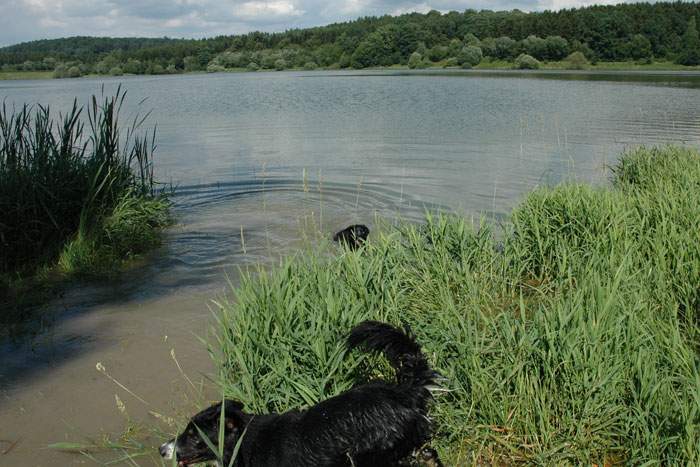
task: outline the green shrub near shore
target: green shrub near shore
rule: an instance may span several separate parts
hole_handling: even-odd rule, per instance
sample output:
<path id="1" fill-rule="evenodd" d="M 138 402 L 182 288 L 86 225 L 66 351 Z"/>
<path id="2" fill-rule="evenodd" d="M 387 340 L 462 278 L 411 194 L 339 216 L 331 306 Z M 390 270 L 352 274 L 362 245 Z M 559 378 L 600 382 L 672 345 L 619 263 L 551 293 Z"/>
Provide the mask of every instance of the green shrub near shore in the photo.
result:
<path id="1" fill-rule="evenodd" d="M 138 129 L 144 120 L 137 117 L 123 135 L 118 116 L 127 94 L 119 90 L 100 104 L 94 96 L 88 109 L 79 108 L 76 102 L 68 113 L 56 118 L 47 107 L 10 109 L 4 104 L 0 113 L 0 234 L 0 243 L 3 253 L 0 259 L 0 277 L 5 286 L 23 278 L 30 278 L 40 269 L 57 265 L 62 273 L 99 273 L 113 271 L 123 260 L 144 252 L 158 243 L 160 230 L 168 223 L 168 201 L 158 189 L 154 180 L 152 160 L 155 134 L 139 136 Z M 87 123 L 82 119 L 87 113 Z"/>
<path id="2" fill-rule="evenodd" d="M 429 215 L 424 226 L 406 226 L 379 234 L 363 250 L 329 257 L 328 250 L 291 258 L 276 269 L 246 276 L 232 298 L 218 303 L 216 338 L 211 344 L 225 394 L 243 401 L 247 409 L 261 412 L 307 406 L 338 393 L 367 376 L 392 376 L 380 359 L 343 351 L 343 337 L 356 322 L 369 318 L 410 324 L 434 367 L 446 376 L 448 393 L 438 396 L 431 414 L 436 423 L 436 442 L 447 465 L 533 463 L 544 465 L 607 463 L 681 465 L 700 464 L 700 379 L 698 333 L 700 318 L 700 154 L 687 149 L 640 149 L 623 155 L 613 172 L 612 187 L 600 188 L 571 184 L 534 191 L 516 208 L 500 242 L 486 224 L 470 225 L 458 217 Z"/>

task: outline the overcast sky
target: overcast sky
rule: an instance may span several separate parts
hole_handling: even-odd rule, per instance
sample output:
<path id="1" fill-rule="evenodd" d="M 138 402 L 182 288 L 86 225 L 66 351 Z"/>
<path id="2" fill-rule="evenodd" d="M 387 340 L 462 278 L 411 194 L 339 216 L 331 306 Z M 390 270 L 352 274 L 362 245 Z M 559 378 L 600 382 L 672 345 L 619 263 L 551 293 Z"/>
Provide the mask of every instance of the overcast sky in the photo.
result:
<path id="1" fill-rule="evenodd" d="M 468 8 L 497 10 L 518 8 L 526 11 L 562 8 L 604 3 L 621 3 L 613 0 L 355 0 L 99 0 L 0 0 L 0 46 L 37 39 L 84 35 L 98 36 L 205 37 L 223 34 L 238 34 L 254 30 L 281 31 L 290 28 L 322 25 L 368 15 L 397 14 L 413 11 L 426 12 L 432 9 L 443 11 L 461 11 Z"/>

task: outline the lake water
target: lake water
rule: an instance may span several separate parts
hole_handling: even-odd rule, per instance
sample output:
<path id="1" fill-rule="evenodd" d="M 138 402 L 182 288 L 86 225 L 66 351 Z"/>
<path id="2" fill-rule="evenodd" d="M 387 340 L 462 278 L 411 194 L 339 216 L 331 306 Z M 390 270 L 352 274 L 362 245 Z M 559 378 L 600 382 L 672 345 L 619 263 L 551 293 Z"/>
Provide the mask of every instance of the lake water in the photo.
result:
<path id="1" fill-rule="evenodd" d="M 624 149 L 640 144 L 674 143 L 700 147 L 700 74 L 453 72 L 324 72 L 320 71 L 36 81 L 0 81 L 0 97 L 8 104 L 40 103 L 65 112 L 75 97 L 83 105 L 92 94 L 113 93 L 120 83 L 129 93 L 124 117 L 151 111 L 146 127 L 157 125 L 156 169 L 159 179 L 175 185 L 174 212 L 178 223 L 168 231 L 165 245 L 148 258 L 147 263 L 110 284 L 81 284 L 68 290 L 30 319 L 0 332 L 0 441 L 0 465 L 54 465 L 86 462 L 86 457 L 67 456 L 40 448 L 57 441 L 78 441 L 123 429 L 125 416 L 118 410 L 114 395 L 118 393 L 132 419 L 149 421 L 148 410 L 172 416 L 193 402 L 185 397 L 185 381 L 169 353 L 174 348 L 184 372 L 194 380 L 212 372 L 212 366 L 197 336 L 205 335 L 210 319 L 207 300 L 223 293 L 228 279 L 235 282 L 238 266 L 274 263 L 282 256 L 308 246 L 350 223 L 376 224 L 377 219 L 419 221 L 426 210 L 440 210 L 502 221 L 525 194 L 537 186 L 569 180 L 603 184 L 607 176 L 605 170 Z M 94 368 L 101 361 L 113 377 L 151 405 L 144 405 Z"/>

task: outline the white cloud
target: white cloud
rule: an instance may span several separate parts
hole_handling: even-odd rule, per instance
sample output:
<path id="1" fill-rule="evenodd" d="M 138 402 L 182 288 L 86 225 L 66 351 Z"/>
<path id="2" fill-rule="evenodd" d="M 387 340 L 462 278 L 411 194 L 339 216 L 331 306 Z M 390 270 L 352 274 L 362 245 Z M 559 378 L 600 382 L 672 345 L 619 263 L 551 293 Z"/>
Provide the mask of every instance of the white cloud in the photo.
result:
<path id="1" fill-rule="evenodd" d="M 249 1 L 242 3 L 239 7 L 235 8 L 235 15 L 243 19 L 254 19 L 274 17 L 286 17 L 301 16 L 304 12 L 300 10 L 291 2 L 282 0 L 283 1 Z"/>
<path id="2" fill-rule="evenodd" d="M 537 9 L 558 10 L 568 8 L 596 5 L 609 5 L 621 3 L 620 0 L 544 0 L 538 2 L 539 8 Z"/>
<path id="3" fill-rule="evenodd" d="M 330 1 L 327 10 L 334 11 L 338 11 L 344 14 L 359 14 L 369 6 L 373 2 L 370 0 L 345 0 L 341 2 L 335 2 L 342 4 L 340 6 L 334 9 L 332 4 Z"/>
<path id="4" fill-rule="evenodd" d="M 426 13 L 430 11 L 436 9 L 426 3 L 421 3 L 419 4 L 402 7 L 396 9 L 391 12 L 392 15 L 397 16 L 405 14 L 414 12 L 421 13 Z"/>

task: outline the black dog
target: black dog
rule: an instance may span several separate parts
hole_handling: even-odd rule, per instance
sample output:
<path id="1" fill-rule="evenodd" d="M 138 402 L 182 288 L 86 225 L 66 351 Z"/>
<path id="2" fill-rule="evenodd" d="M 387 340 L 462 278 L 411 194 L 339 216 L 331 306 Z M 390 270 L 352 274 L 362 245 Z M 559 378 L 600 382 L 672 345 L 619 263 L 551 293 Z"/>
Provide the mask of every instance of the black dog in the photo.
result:
<path id="1" fill-rule="evenodd" d="M 431 425 L 427 415 L 427 406 L 432 398 L 429 388 L 434 385 L 438 374 L 432 370 L 416 341 L 401 330 L 380 322 L 366 321 L 354 327 L 347 340 L 348 349 L 360 347 L 370 351 L 383 352 L 396 370 L 397 382 L 374 381 L 358 386 L 303 411 L 292 411 L 281 414 L 254 415 L 245 413 L 240 402 L 226 400 L 224 404 L 225 434 L 223 462 L 228 466 L 239 438 L 243 435 L 233 466 L 241 467 L 386 467 L 402 465 L 413 454 L 426 465 L 441 466 L 436 452 L 430 448 L 421 449 L 431 438 Z M 161 455 L 169 459 L 175 453 L 179 466 L 215 459 L 214 455 L 199 434 L 200 429 L 215 446 L 218 441 L 222 404 L 220 403 L 201 411 L 191 419 L 184 432 L 160 448 Z"/>
<path id="2" fill-rule="evenodd" d="M 358 249 L 367 239 L 370 233 L 369 227 L 361 224 L 352 225 L 338 232 L 333 236 L 333 240 L 339 243 L 347 245 L 352 250 Z"/>

